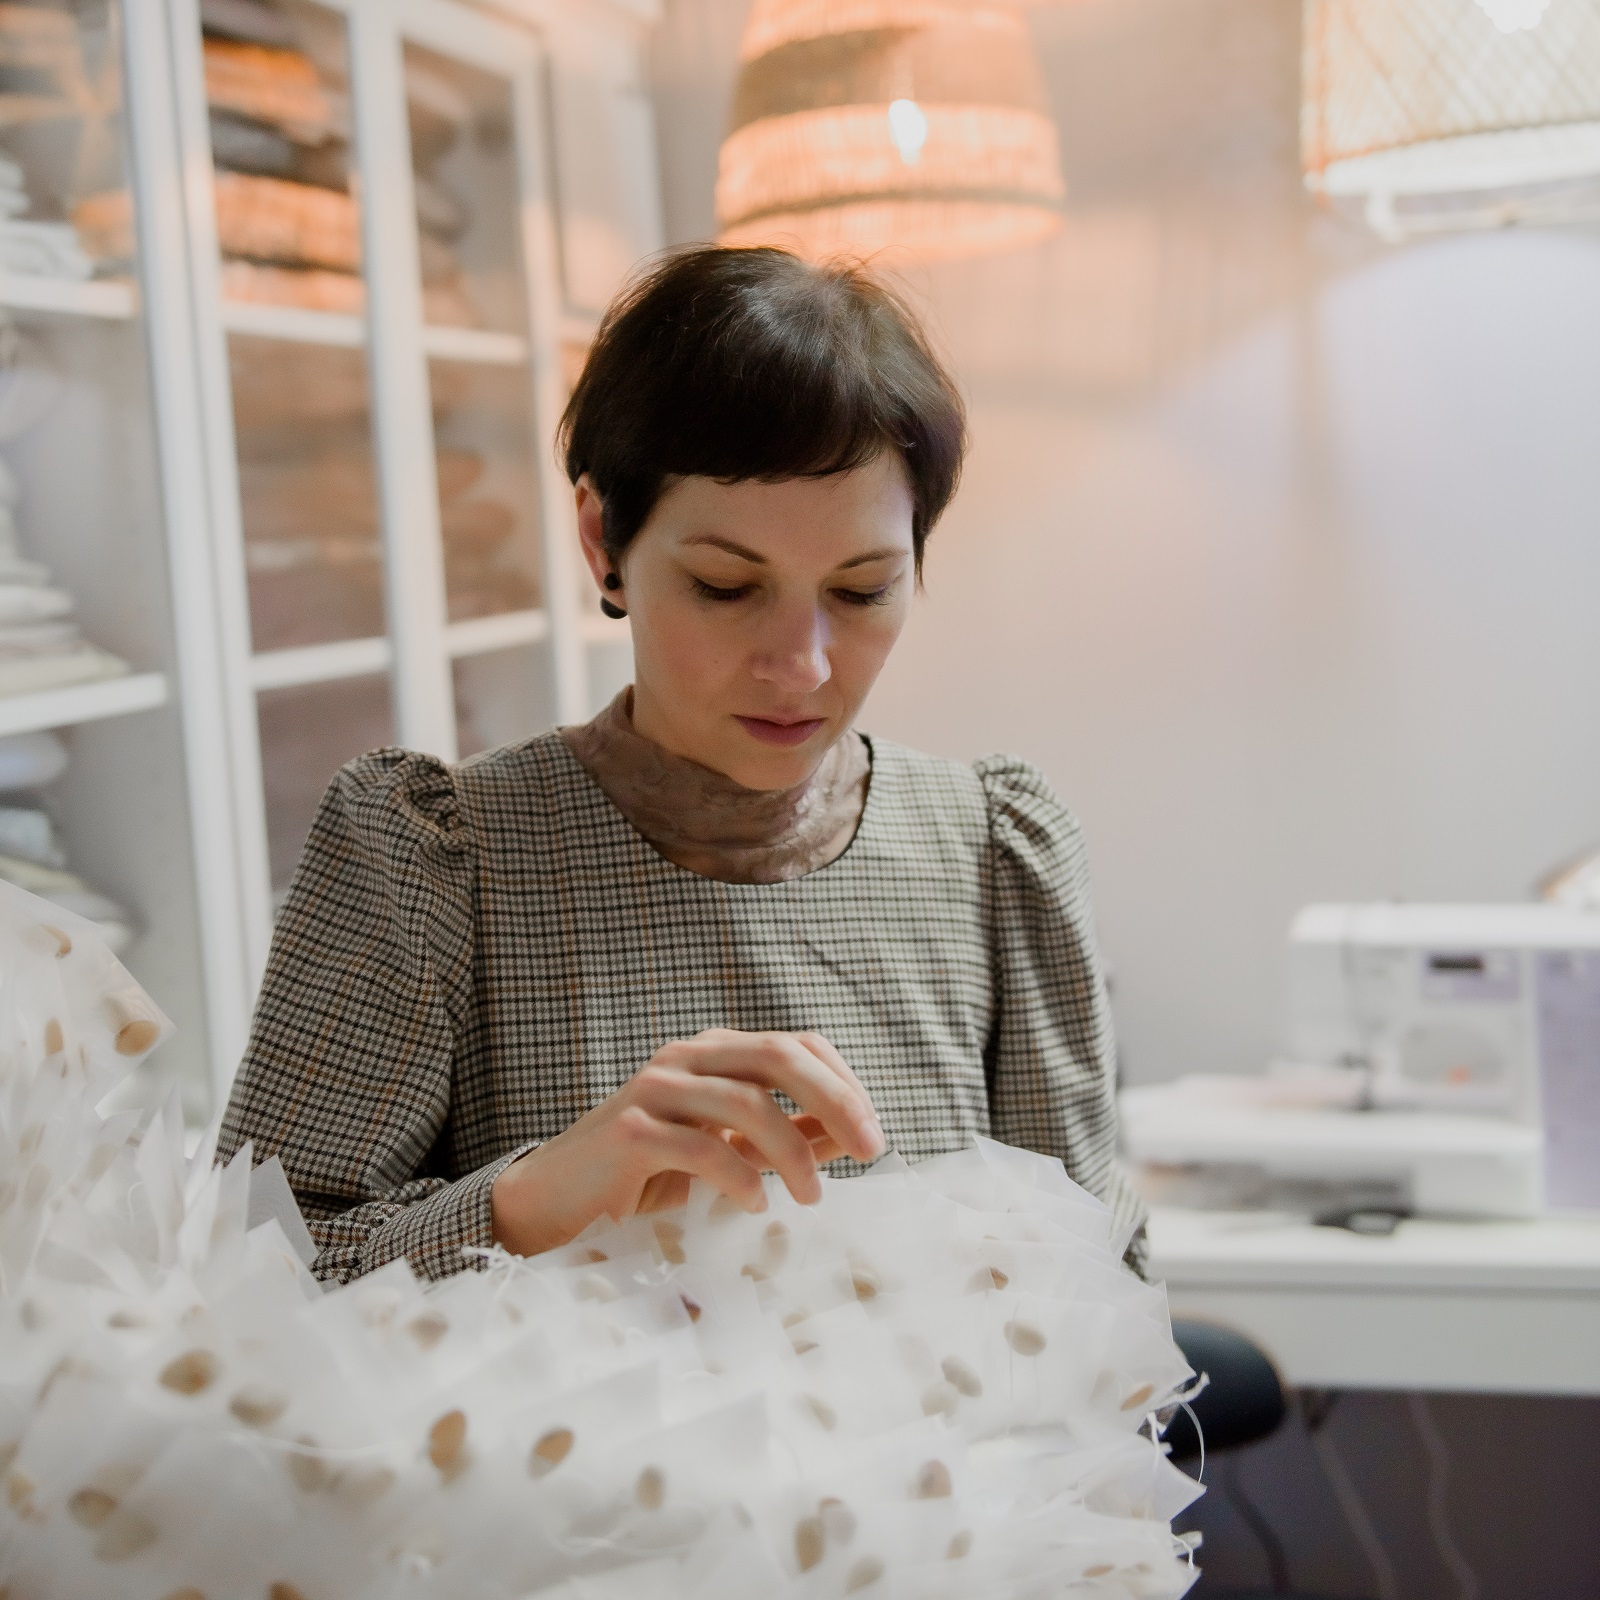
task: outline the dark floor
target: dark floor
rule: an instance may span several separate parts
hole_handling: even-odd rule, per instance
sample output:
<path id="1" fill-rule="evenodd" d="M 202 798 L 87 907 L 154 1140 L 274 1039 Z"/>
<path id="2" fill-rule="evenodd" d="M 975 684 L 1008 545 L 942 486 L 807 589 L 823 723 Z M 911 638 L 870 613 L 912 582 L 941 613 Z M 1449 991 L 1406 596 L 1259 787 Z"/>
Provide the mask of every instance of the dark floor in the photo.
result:
<path id="1" fill-rule="evenodd" d="M 1432 1395 L 1422 1422 L 1431 1419 L 1445 1450 L 1443 1483 L 1444 1549 L 1435 1539 L 1429 1519 L 1429 1453 L 1406 1395 L 1347 1393 L 1337 1397 L 1321 1423 L 1322 1454 L 1299 1409 L 1275 1437 L 1207 1465 L 1208 1492 L 1178 1523 L 1204 1534 L 1193 1600 L 1230 1600 L 1286 1592 L 1275 1586 L 1270 1548 L 1279 1546 L 1278 1576 L 1293 1596 L 1332 1600 L 1600 1600 L 1600 1401 Z M 1342 1509 L 1334 1485 L 1341 1469 L 1354 1494 L 1353 1516 L 1368 1523 L 1370 1557 Z M 1251 1529 L 1252 1517 L 1261 1525 L 1265 1540 Z"/>

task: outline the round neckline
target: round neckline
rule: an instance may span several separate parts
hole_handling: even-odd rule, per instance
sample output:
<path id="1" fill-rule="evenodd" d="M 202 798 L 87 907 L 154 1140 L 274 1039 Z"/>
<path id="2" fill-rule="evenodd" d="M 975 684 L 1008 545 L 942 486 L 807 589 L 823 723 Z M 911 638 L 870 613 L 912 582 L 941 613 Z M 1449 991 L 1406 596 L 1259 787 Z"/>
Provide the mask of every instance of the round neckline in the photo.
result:
<path id="1" fill-rule="evenodd" d="M 729 891 L 764 891 L 783 890 L 813 881 L 841 866 L 856 849 L 877 811 L 878 746 L 872 736 L 854 730 L 866 746 L 868 761 L 867 791 L 860 818 L 845 848 L 831 861 L 795 877 L 769 882 L 744 882 L 714 877 L 683 866 L 662 854 L 616 805 L 598 782 L 583 765 L 557 728 L 546 735 L 559 749 L 563 760 L 580 779 L 604 813 L 665 869 L 700 884 L 714 885 Z"/>

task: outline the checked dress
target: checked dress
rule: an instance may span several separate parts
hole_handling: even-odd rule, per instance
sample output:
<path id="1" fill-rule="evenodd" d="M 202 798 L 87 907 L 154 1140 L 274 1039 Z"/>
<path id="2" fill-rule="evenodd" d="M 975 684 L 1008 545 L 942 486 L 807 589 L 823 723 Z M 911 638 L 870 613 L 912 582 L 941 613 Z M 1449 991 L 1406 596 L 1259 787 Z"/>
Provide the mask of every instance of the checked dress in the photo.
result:
<path id="1" fill-rule="evenodd" d="M 1002 755 L 964 766 L 870 739 L 871 777 L 860 825 L 844 854 L 818 870 L 778 883 L 729 883 L 678 867 L 650 847 L 553 731 L 450 767 L 428 756 L 387 748 L 349 763 L 328 788 L 278 924 L 250 1041 L 222 1128 L 224 1158 L 251 1140 L 256 1161 L 278 1153 L 318 1246 L 317 1275 L 342 1282 L 405 1255 L 420 1274 L 438 1278 L 471 1263 L 462 1250 L 491 1244 L 490 1187 L 503 1166 L 613 1093 L 663 1045 L 710 1027 L 820 1031 L 836 1045 L 872 1095 L 891 1148 L 912 1161 L 963 1147 L 978 1133 L 1060 1157 L 1073 1178 L 1105 1201 L 1125 1229 L 1142 1220 L 1139 1203 L 1115 1159 L 1114 1048 L 1079 828 L 1036 768 Z"/>

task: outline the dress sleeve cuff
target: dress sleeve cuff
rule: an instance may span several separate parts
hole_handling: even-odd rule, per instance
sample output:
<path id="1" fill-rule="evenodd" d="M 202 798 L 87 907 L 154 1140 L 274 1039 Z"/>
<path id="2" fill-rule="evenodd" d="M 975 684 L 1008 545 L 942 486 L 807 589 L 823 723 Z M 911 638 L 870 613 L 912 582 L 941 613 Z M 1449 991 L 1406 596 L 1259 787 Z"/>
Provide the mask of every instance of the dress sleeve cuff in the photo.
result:
<path id="1" fill-rule="evenodd" d="M 492 1187 L 503 1170 L 538 1145 L 536 1140 L 518 1148 L 419 1201 L 406 1206 L 371 1235 L 363 1252 L 362 1273 L 404 1256 L 420 1278 L 439 1279 L 481 1262 L 463 1252 L 475 1249 L 487 1250 L 493 1246 Z"/>

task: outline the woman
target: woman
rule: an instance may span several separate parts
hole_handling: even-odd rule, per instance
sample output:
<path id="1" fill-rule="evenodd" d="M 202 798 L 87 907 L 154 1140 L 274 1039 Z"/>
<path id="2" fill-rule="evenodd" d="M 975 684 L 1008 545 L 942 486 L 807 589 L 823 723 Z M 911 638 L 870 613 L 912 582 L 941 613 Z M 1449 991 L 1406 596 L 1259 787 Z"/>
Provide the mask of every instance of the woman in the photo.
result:
<path id="1" fill-rule="evenodd" d="M 776 1170 L 799 1201 L 817 1198 L 819 1165 L 854 1171 L 892 1146 L 912 1160 L 965 1146 L 979 1132 L 1055 1155 L 1127 1223 L 1138 1205 L 1115 1166 L 1112 1042 L 1078 829 L 1036 770 L 1008 756 L 962 767 L 856 734 L 852 722 L 908 617 L 928 533 L 954 492 L 965 442 L 961 402 L 907 310 L 857 269 L 810 266 L 780 251 L 705 248 L 675 256 L 638 284 L 608 314 L 562 424 L 581 537 L 604 608 L 632 622 L 635 684 L 594 720 L 450 766 L 420 754 L 382 749 L 343 768 L 324 800 L 278 926 L 248 1052 L 224 1122 L 223 1148 L 280 1154 L 320 1249 L 317 1274 L 344 1281 L 402 1255 L 429 1277 L 461 1269 L 475 1246 L 533 1253 L 571 1240 L 593 1220 L 676 1204 L 697 1175 L 751 1210 L 764 1206 L 760 1171 Z"/>

